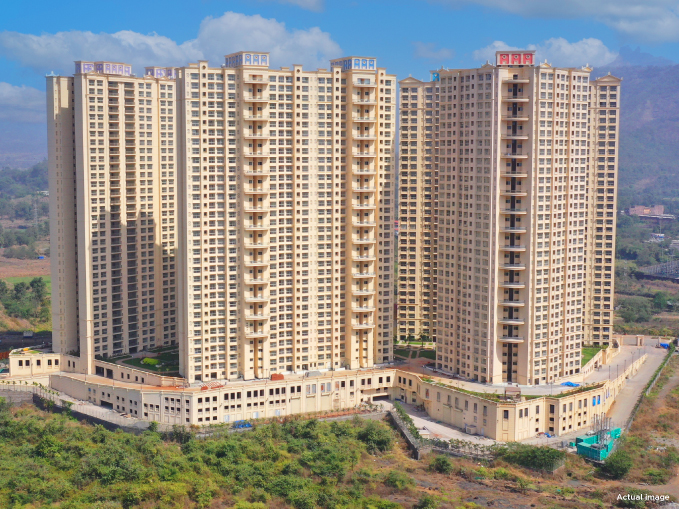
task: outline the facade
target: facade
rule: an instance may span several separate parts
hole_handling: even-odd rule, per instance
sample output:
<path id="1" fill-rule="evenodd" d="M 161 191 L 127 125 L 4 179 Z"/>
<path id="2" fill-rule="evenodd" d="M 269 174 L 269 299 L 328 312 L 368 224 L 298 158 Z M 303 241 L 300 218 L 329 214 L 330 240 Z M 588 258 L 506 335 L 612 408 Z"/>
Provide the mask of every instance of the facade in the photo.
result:
<path id="1" fill-rule="evenodd" d="M 53 347 L 55 352 L 72 353 L 91 363 L 96 356 L 109 357 L 176 342 L 176 279 L 175 184 L 177 168 L 176 154 L 175 71 L 171 69 L 159 76 L 132 77 L 130 65 L 107 62 L 77 62 L 74 77 L 47 76 L 50 206 L 55 218 L 51 223 L 51 239 L 53 295 Z"/>
<path id="2" fill-rule="evenodd" d="M 498 52 L 496 64 L 468 70 L 440 70 L 432 73 L 432 81 L 425 83 L 411 78 L 401 81 L 400 119 L 399 312 L 397 333 L 402 337 L 429 330 L 437 339 L 437 367 L 447 372 L 488 383 L 542 384 L 579 373 L 581 345 L 586 342 L 610 342 L 613 272 L 615 189 L 617 178 L 617 127 L 620 79 L 609 76 L 590 82 L 591 69 L 555 68 L 547 64 L 534 65 L 534 52 Z"/>
<path id="3" fill-rule="evenodd" d="M 204 383 L 199 386 L 184 384 L 185 380 L 162 376 L 102 361 L 96 361 L 97 367 L 105 371 L 104 376 L 86 376 L 84 364 L 78 358 L 62 354 L 26 352 L 20 353 L 10 355 L 10 369 L 14 380 L 38 381 L 80 400 L 99 405 L 144 421 L 153 421 L 168 425 L 203 425 L 348 409 L 386 399 L 396 399 L 424 407 L 430 417 L 474 435 L 481 435 L 501 441 L 516 441 L 534 437 L 537 433 L 566 434 L 590 428 L 594 418 L 608 411 L 629 378 L 635 375 L 646 360 L 645 354 L 628 365 L 616 378 L 559 394 L 525 397 L 460 390 L 448 380 L 436 380 L 393 368 L 331 371 L 309 375 L 287 375 L 282 379 Z"/>
<path id="4" fill-rule="evenodd" d="M 206 61 L 180 68 L 147 67 L 143 77 L 134 76 L 129 65 L 109 62 L 77 62 L 74 77 L 48 77 L 50 197 L 57 218 L 52 227 L 54 351 L 73 354 L 86 362 L 86 373 L 95 373 L 95 358 L 109 358 L 167 344 L 180 346 L 180 374 L 189 381 L 264 378 L 273 374 L 347 368 L 366 368 L 392 359 L 392 283 L 394 202 L 393 157 L 396 117 L 396 80 L 370 58 L 352 57 L 331 62 L 330 69 L 308 71 L 299 66 L 270 70 L 266 53 L 242 52 L 227 56 L 225 65 L 212 69 Z"/>

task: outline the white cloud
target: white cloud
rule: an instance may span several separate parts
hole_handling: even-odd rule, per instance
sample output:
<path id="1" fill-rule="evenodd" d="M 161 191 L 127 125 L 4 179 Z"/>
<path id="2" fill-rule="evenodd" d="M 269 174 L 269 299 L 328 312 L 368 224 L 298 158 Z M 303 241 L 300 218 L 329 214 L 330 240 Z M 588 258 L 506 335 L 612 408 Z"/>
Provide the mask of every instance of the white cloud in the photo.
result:
<path id="1" fill-rule="evenodd" d="M 436 49 L 436 43 L 426 43 L 417 41 L 413 43 L 414 49 L 413 56 L 414 58 L 436 60 L 438 61 L 452 58 L 455 55 L 454 50 L 447 48 Z"/>
<path id="2" fill-rule="evenodd" d="M 4 82 L 0 82 L 0 122 L 8 122 L 12 124 L 19 123 L 44 123 L 46 120 L 45 101 L 46 103 L 45 93 L 34 88 L 23 86 L 15 86 Z"/>
<path id="3" fill-rule="evenodd" d="M 595 67 L 605 65 L 616 59 L 617 53 L 610 50 L 599 39 L 588 38 L 572 43 L 563 38 L 551 38 L 539 44 L 528 45 L 525 49 L 536 50 L 536 61 L 541 62 L 546 60 L 551 64 L 561 67 L 579 67 L 588 64 Z M 502 50 L 520 49 L 509 45 L 502 41 L 496 41 L 486 47 L 472 52 L 473 58 L 478 61 L 495 61 L 495 52 Z"/>
<path id="4" fill-rule="evenodd" d="M 676 0 L 505 0 L 429 0 L 437 3 L 441 3 L 454 7 L 461 7 L 466 5 L 475 4 L 502 10 L 528 18 L 567 18 L 574 19 L 591 18 L 608 26 L 623 34 L 642 41 L 653 42 L 679 41 L 679 5 Z"/>
<path id="5" fill-rule="evenodd" d="M 5 31 L 0 33 L 0 55 L 42 73 L 52 70 L 65 74 L 73 73 L 73 60 L 101 60 L 118 61 L 132 64 L 137 73 L 141 73 L 144 66 L 155 65 L 181 66 L 199 59 L 208 59 L 214 67 L 222 64 L 224 55 L 241 50 L 270 51 L 272 65 L 290 65 L 294 63 L 310 67 L 328 67 L 330 59 L 341 56 L 341 47 L 326 33 L 315 27 L 304 30 L 287 29 L 284 23 L 256 15 L 251 16 L 232 12 L 228 12 L 217 18 L 207 17 L 201 23 L 196 38 L 180 44 L 167 37 L 155 33 L 143 34 L 131 31 L 120 31 L 112 34 L 75 31 L 36 35 Z"/>

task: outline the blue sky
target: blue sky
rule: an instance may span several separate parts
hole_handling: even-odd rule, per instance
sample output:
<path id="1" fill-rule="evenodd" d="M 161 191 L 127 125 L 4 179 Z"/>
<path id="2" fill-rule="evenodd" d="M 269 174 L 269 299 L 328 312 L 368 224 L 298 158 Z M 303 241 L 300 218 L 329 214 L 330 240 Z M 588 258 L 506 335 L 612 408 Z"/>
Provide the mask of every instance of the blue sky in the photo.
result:
<path id="1" fill-rule="evenodd" d="M 441 67 L 469 67 L 481 64 L 499 48 L 536 48 L 539 59 L 566 66 L 585 65 L 602 66 L 614 61 L 621 46 L 641 47 L 643 51 L 675 61 L 679 59 L 679 21 L 677 0 L 372 0 L 356 1 L 310 0 L 194 1 L 178 0 L 133 2 L 126 0 L 54 2 L 4 2 L 0 19 L 0 166 L 13 159 L 13 153 L 40 158 L 44 155 L 44 75 L 49 71 L 70 75 L 73 59 L 112 60 L 132 63 L 138 71 L 145 65 L 181 65 L 205 57 L 217 67 L 225 54 L 244 49 L 270 51 L 273 67 L 298 63 L 311 67 L 327 67 L 328 59 L 346 55 L 376 56 L 379 64 L 400 77 L 426 78 L 430 69 Z"/>

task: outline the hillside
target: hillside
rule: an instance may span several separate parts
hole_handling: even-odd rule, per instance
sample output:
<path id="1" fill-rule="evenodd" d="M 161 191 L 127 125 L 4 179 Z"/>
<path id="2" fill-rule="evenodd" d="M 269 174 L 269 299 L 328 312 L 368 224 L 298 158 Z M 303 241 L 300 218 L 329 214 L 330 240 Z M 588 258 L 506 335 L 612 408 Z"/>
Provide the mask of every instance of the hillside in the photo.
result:
<path id="1" fill-rule="evenodd" d="M 679 91 L 676 84 L 679 79 L 679 65 L 649 66 L 623 65 L 594 70 L 593 76 L 597 77 L 609 73 L 623 78 L 621 100 L 620 172 L 619 191 L 619 208 L 625 208 L 635 204 L 664 204 L 669 212 L 679 212 L 679 127 Z"/>

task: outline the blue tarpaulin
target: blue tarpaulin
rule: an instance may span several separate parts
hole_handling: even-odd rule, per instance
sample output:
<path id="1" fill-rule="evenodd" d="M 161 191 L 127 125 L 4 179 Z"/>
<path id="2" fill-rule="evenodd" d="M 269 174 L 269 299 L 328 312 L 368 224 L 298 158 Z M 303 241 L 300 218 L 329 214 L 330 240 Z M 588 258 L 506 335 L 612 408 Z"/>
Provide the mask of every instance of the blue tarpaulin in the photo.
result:
<path id="1" fill-rule="evenodd" d="M 660 347 L 661 347 L 665 349 L 669 349 L 669 344 L 665 343 L 660 343 Z"/>
<path id="2" fill-rule="evenodd" d="M 560 384 L 561 386 L 574 387 L 578 387 L 581 385 L 571 382 L 564 382 Z"/>

